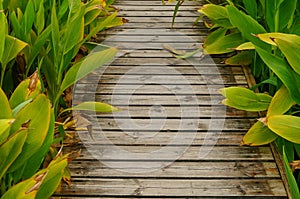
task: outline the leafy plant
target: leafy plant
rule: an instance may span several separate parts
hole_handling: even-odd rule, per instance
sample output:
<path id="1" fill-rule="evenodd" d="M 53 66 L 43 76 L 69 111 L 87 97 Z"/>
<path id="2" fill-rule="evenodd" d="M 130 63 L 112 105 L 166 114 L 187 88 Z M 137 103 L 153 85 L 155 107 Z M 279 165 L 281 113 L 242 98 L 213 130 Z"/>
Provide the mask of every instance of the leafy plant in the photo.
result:
<path id="1" fill-rule="evenodd" d="M 38 193 L 38 189 L 44 186 L 50 176 L 57 176 L 56 178 L 60 180 L 62 177 L 61 170 L 57 171 L 52 169 L 59 164 L 53 161 L 41 178 L 33 177 L 41 174 L 35 174 L 41 166 L 47 152 L 48 152 L 53 141 L 54 129 L 54 115 L 49 101 L 45 95 L 41 93 L 41 83 L 36 73 L 29 78 L 23 81 L 16 89 L 9 100 L 0 88 L 0 98 L 2 110 L 0 116 L 0 122 L 1 126 L 0 135 L 0 157 L 4 160 L 0 162 L 0 195 L 3 195 L 3 198 L 19 198 L 23 197 L 27 194 L 31 194 Z M 47 186 L 51 195 L 57 187 L 55 184 L 53 187 Z M 24 183 L 18 184 L 21 180 L 25 180 L 31 178 L 31 183 L 26 184 Z M 19 193 L 13 192 L 19 189 L 25 190 Z M 11 193 L 15 194 L 15 197 L 12 197 Z M 46 198 L 41 196 L 36 198 Z"/>

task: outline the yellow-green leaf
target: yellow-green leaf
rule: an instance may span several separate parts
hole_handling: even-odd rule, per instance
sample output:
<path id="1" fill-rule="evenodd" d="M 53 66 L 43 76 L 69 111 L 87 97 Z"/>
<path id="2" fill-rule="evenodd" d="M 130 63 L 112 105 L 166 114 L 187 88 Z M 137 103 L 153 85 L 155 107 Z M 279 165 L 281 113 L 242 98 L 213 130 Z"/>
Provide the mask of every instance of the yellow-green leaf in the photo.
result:
<path id="1" fill-rule="evenodd" d="M 37 194 L 37 190 L 38 190 L 42 182 L 47 174 L 46 171 L 43 171 L 43 173 L 40 172 L 31 177 L 31 178 L 21 182 L 11 188 L 3 195 L 1 199 L 35 199 Z"/>
<path id="2" fill-rule="evenodd" d="M 255 45 L 251 42 L 246 42 L 242 44 L 235 48 L 235 50 L 241 51 L 246 50 L 255 50 Z"/>
<path id="3" fill-rule="evenodd" d="M 243 145 L 256 146 L 268 144 L 274 141 L 278 136 L 278 135 L 273 132 L 266 126 L 262 123 L 263 122 L 258 121 L 251 127 L 247 133 L 243 138 L 242 143 Z"/>
<path id="4" fill-rule="evenodd" d="M 291 96 L 287 88 L 283 85 L 276 93 L 273 98 L 271 102 L 267 113 L 267 117 L 273 116 L 274 115 L 281 115 L 288 111 L 295 103 L 295 102 Z"/>
<path id="5" fill-rule="evenodd" d="M 36 71 L 33 75 L 25 80 L 22 81 L 15 90 L 10 98 L 9 102 L 12 109 L 16 108 L 18 105 L 30 99 L 33 99 L 40 94 L 41 90 L 41 84 L 40 80 L 38 76 L 38 72 Z"/>
<path id="6" fill-rule="evenodd" d="M 241 52 L 225 60 L 225 63 L 229 65 L 236 65 L 238 66 L 243 65 L 247 65 L 251 64 L 253 59 L 254 53 L 254 51 L 244 51 L 242 52 Z"/>
<path id="7" fill-rule="evenodd" d="M 5 51 L 4 49 L 2 60 L 2 64 L 5 65 L 10 61 L 16 57 L 28 44 L 16 38 L 9 35 L 6 35 L 5 44 Z"/>
<path id="8" fill-rule="evenodd" d="M 220 89 L 220 93 L 225 97 L 228 99 L 223 100 L 222 103 L 228 106 L 239 109 L 249 111 L 262 111 L 267 110 L 272 99 L 272 97 L 266 94 L 259 93 L 257 94 L 250 90 L 246 88 L 238 87 L 228 87 L 230 88 L 226 88 Z"/>
<path id="9" fill-rule="evenodd" d="M 10 171 L 14 171 L 24 164 L 33 154 L 38 151 L 44 142 L 49 128 L 50 118 L 51 111 L 50 102 L 45 95 L 41 94 L 34 99 L 31 103 L 26 106 L 20 111 L 18 113 L 15 118 L 16 120 L 11 127 L 11 131 L 14 132 L 22 126 L 27 126 L 29 133 L 23 148 L 22 152 L 17 159 L 17 161 L 11 166 Z"/>
<path id="10" fill-rule="evenodd" d="M 273 115 L 275 116 L 270 116 L 267 121 L 268 126 L 273 132 L 291 142 L 295 143 L 300 144 L 300 117 L 293 116 L 289 115 Z"/>
<path id="11" fill-rule="evenodd" d="M 0 119 L 7 119 L 12 118 L 12 110 L 11 110 L 9 102 L 5 94 L 1 88 L 0 89 L 0 100 L 1 108 L 0 115 Z"/>
<path id="12" fill-rule="evenodd" d="M 4 143 L 0 145 L 0 155 L 1 159 L 0 164 L 0 179 L 1 179 L 9 168 L 14 162 L 22 151 L 22 149 L 28 134 L 28 129 L 21 129 L 9 137 Z"/>
<path id="13" fill-rule="evenodd" d="M 15 120 L 16 119 L 0 119 L 0 144 L 1 144 L 8 138 L 9 134 L 9 129 L 11 125 Z"/>
<path id="14" fill-rule="evenodd" d="M 83 102 L 71 108 L 66 109 L 62 112 L 64 112 L 72 110 L 92 111 L 103 113 L 108 113 L 116 111 L 119 111 L 119 109 L 115 107 L 105 103 L 99 102 Z"/>

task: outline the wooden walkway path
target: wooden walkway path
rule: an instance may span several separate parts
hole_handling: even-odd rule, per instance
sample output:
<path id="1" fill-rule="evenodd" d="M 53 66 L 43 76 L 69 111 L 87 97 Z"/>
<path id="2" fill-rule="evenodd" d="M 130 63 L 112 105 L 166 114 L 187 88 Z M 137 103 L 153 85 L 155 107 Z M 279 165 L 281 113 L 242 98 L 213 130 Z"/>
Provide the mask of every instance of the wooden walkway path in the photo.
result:
<path id="1" fill-rule="evenodd" d="M 90 100 L 104 101 L 120 107 L 123 111 L 109 115 L 92 115 L 93 127 L 92 137 L 87 131 L 77 132 L 81 142 L 70 150 L 81 149 L 81 155 L 70 164 L 72 183 L 70 187 L 63 185 L 62 190 L 55 195 L 64 199 L 75 198 L 127 199 L 132 198 L 288 198 L 280 175 L 270 146 L 254 147 L 240 146 L 240 140 L 258 115 L 232 109 L 227 109 L 219 103 L 222 99 L 217 90 L 225 86 L 248 86 L 246 75 L 242 67 L 233 67 L 222 65 L 222 59 L 206 57 L 200 60 L 199 55 L 187 60 L 177 60 L 164 46 L 170 46 L 182 50 L 195 50 L 209 33 L 201 21 L 196 25 L 192 24 L 198 15 L 199 2 L 185 2 L 178 13 L 174 29 L 170 29 L 174 5 L 161 6 L 161 0 L 118 0 L 115 6 L 120 9 L 120 15 L 129 20 L 126 25 L 112 29 L 99 36 L 100 40 L 109 45 L 119 46 L 122 52 L 109 67 L 104 67 L 79 83 L 76 88 L 74 98 L 79 101 Z"/>

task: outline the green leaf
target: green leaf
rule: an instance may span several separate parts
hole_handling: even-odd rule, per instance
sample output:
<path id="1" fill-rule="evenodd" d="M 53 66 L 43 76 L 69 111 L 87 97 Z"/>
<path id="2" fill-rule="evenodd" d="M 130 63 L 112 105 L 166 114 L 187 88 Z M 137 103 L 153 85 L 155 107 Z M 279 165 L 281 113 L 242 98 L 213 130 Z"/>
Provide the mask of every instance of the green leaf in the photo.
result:
<path id="1" fill-rule="evenodd" d="M 227 28 L 232 28 L 232 25 L 229 19 L 228 12 L 227 14 L 227 9 L 223 6 L 212 4 L 205 4 L 205 5 L 201 7 L 198 11 L 200 13 L 206 16 L 217 26 L 221 26 Z"/>
<path id="2" fill-rule="evenodd" d="M 5 46 L 5 50 L 3 54 L 2 60 L 2 64 L 5 65 L 10 61 L 16 57 L 28 44 L 14 37 L 7 35 L 6 34 Z"/>
<path id="3" fill-rule="evenodd" d="M 287 88 L 289 90 L 290 94 L 297 104 L 300 104 L 300 89 L 298 85 L 300 85 L 300 75 L 295 72 L 288 64 L 286 61 L 260 48 L 257 48 L 256 50 L 266 65 L 277 75 Z"/>
<path id="4" fill-rule="evenodd" d="M 75 111 L 93 111 L 103 113 L 108 113 L 112 112 L 119 111 L 119 109 L 108 104 L 100 102 L 85 102 L 78 104 L 78 105 L 71 108 L 66 109 L 61 113 L 72 110 Z"/>
<path id="5" fill-rule="evenodd" d="M 218 40 L 222 38 L 227 34 L 225 33 L 229 30 L 225 28 L 220 28 L 216 30 L 209 34 L 207 38 L 205 40 L 203 45 L 204 47 L 205 49 L 205 47 L 214 43 Z"/>
<path id="6" fill-rule="evenodd" d="M 35 20 L 34 24 L 37 30 L 37 34 L 40 35 L 40 33 L 44 30 L 45 22 L 45 16 L 44 12 L 45 14 L 44 4 L 44 0 L 40 0 L 39 2 L 39 6 L 38 11 L 37 11 Z M 49 27 L 48 25 L 47 29 Z"/>
<path id="7" fill-rule="evenodd" d="M 1 108 L 0 115 L 0 119 L 8 119 L 12 118 L 12 110 L 11 110 L 9 102 L 5 94 L 1 88 L 0 89 L 0 100 Z"/>
<path id="8" fill-rule="evenodd" d="M 46 42 L 49 38 L 51 34 L 51 26 L 48 26 L 43 32 L 42 31 L 38 37 L 37 37 L 32 46 L 30 46 L 31 52 L 28 59 L 28 66 L 30 67 L 33 63 L 33 62 L 38 55 L 41 54 L 42 47 L 43 47 Z"/>
<path id="9" fill-rule="evenodd" d="M 249 111 L 254 111 L 254 112 L 267 110 L 271 101 L 272 97 L 266 94 L 261 94 L 259 93 L 257 94 L 250 90 L 246 88 L 238 87 L 232 87 L 228 88 L 224 88 L 220 90 L 220 92 L 223 96 L 227 98 L 222 103 L 228 106 L 239 109 Z"/>
<path id="10" fill-rule="evenodd" d="M 68 155 L 65 156 L 61 157 L 60 157 L 52 161 L 49 165 L 47 169 L 47 174 L 40 187 L 37 194 L 36 199 L 41 199 L 50 198 L 51 196 L 56 190 L 60 183 L 63 176 L 64 171 L 67 166 L 68 162 Z"/>
<path id="11" fill-rule="evenodd" d="M 252 1 L 254 0 L 243 0 L 243 3 L 248 14 L 254 19 L 258 18 L 257 17 L 258 8 L 257 7 L 257 3 L 255 2 Z"/>
<path id="12" fill-rule="evenodd" d="M 22 20 L 21 25 L 23 29 L 23 33 L 22 34 L 27 36 L 32 28 L 36 15 L 35 14 L 34 6 L 32 1 L 28 1 L 27 4 L 26 9 L 23 16 Z"/>
<path id="13" fill-rule="evenodd" d="M 257 38 L 253 36 L 253 34 L 266 33 L 266 31 L 263 26 L 259 24 L 256 20 L 242 12 L 243 11 L 239 11 L 236 7 L 232 6 L 226 6 L 230 20 L 234 27 L 237 27 L 242 34 L 244 38 L 251 42 L 255 45 L 260 47 L 264 49 L 270 49 L 269 45 L 268 45 L 261 41 Z"/>
<path id="14" fill-rule="evenodd" d="M 242 51 L 245 50 L 255 50 L 255 45 L 252 45 L 254 44 L 250 42 L 246 42 L 242 44 L 235 48 L 234 50 Z"/>
<path id="15" fill-rule="evenodd" d="M 37 70 L 31 77 L 24 80 L 20 83 L 13 93 L 9 101 L 11 107 L 14 109 L 19 105 L 24 102 L 30 99 L 33 99 L 39 95 L 41 91 L 41 83 L 38 77 L 37 76 Z"/>
<path id="16" fill-rule="evenodd" d="M 53 3 L 51 15 L 51 36 L 52 40 L 51 41 L 53 52 L 53 58 L 52 62 L 54 63 L 54 67 L 57 69 L 59 67 L 59 60 L 61 59 L 59 56 L 60 49 L 59 44 L 60 46 L 59 31 L 59 24 L 58 19 L 56 14 L 56 10 L 55 3 L 56 1 L 53 0 Z M 59 70 L 55 70 L 57 71 Z"/>
<path id="17" fill-rule="evenodd" d="M 75 18 L 67 25 L 65 35 L 63 39 L 64 47 L 64 52 L 62 53 L 66 54 L 73 48 L 79 44 L 82 40 L 84 35 L 84 9 L 78 10 L 78 13 L 77 13 Z"/>
<path id="18" fill-rule="evenodd" d="M 7 21 L 2 5 L 2 4 L 1 2 L 0 9 L 0 26 L 1 24 L 0 33 L 0 62 L 3 62 L 1 61 L 2 59 L 5 47 L 5 40 L 7 33 L 8 26 Z"/>
<path id="19" fill-rule="evenodd" d="M 18 131 L 10 136 L 4 143 L 0 145 L 0 156 L 2 160 L 0 162 L 0 179 L 2 178 L 9 168 L 14 162 L 22 151 L 22 149 L 28 134 L 28 129 L 22 129 Z"/>
<path id="20" fill-rule="evenodd" d="M 254 51 L 245 51 L 241 52 L 225 60 L 225 64 L 232 65 L 238 65 L 236 66 L 245 65 L 250 65 L 252 63 L 254 55 Z"/>
<path id="21" fill-rule="evenodd" d="M 275 133 L 287 140 L 291 142 L 299 144 L 300 142 L 300 138 L 299 134 L 300 130 L 300 117 L 293 116 L 289 115 L 276 115 L 268 117 L 267 122 L 269 128 Z"/>
<path id="22" fill-rule="evenodd" d="M 265 145 L 270 143 L 277 139 L 278 135 L 273 132 L 266 126 L 262 123 L 263 122 L 258 121 L 251 127 L 247 133 L 243 138 L 242 143 L 243 145 L 256 146 Z"/>
<path id="23" fill-rule="evenodd" d="M 15 185 L 8 190 L 1 198 L 2 199 L 35 199 L 37 192 L 42 182 L 47 174 L 46 171 L 42 171 L 45 173 L 42 173 L 40 172 L 36 174 L 29 179 L 21 182 L 16 185 Z"/>
<path id="24" fill-rule="evenodd" d="M 16 171 L 19 167 L 23 166 L 30 157 L 38 151 L 44 142 L 48 132 L 50 121 L 50 115 L 51 111 L 50 106 L 50 102 L 45 95 L 41 94 L 35 98 L 31 103 L 26 106 L 17 114 L 15 118 L 16 120 L 13 124 L 11 130 L 13 132 L 20 128 L 22 125 L 26 124 L 28 127 L 28 135 L 21 154 L 18 157 L 16 161 L 10 168 L 9 171 L 12 172 Z"/>
<path id="25" fill-rule="evenodd" d="M 0 144 L 1 144 L 8 138 L 9 134 L 9 130 L 11 126 L 11 124 L 16 120 L 14 119 L 0 119 Z"/>
<path id="26" fill-rule="evenodd" d="M 269 117 L 275 115 L 281 115 L 287 112 L 295 103 L 295 102 L 292 98 L 288 90 L 285 86 L 282 86 L 276 93 L 273 98 L 271 102 L 267 113 L 267 117 Z"/>
<path id="27" fill-rule="evenodd" d="M 279 15 L 278 20 L 279 18 L 278 25 L 278 30 L 276 31 L 281 31 L 288 26 L 291 20 L 293 20 L 297 6 L 298 3 L 299 5 L 299 1 L 297 0 L 284 0 L 280 6 L 278 12 L 279 10 Z"/>
<path id="28" fill-rule="evenodd" d="M 286 173 L 286 175 L 288 182 L 289 186 L 289 190 L 291 194 L 292 198 L 300 198 L 299 189 L 296 181 L 292 171 L 290 167 L 288 159 L 286 153 L 285 146 L 283 149 L 283 160 Z"/>
<path id="29" fill-rule="evenodd" d="M 232 52 L 234 51 L 234 48 L 240 45 L 245 42 L 242 37 L 240 33 L 234 33 L 230 34 L 220 38 L 212 43 L 208 45 L 204 45 L 204 48 L 207 54 L 222 54 Z"/>
<path id="30" fill-rule="evenodd" d="M 43 144 L 38 151 L 34 154 L 33 154 L 31 158 L 29 158 L 24 169 L 23 177 L 25 179 L 29 178 L 34 175 L 34 174 L 41 166 L 45 158 L 47 153 L 49 152 L 51 145 L 53 142 L 54 135 L 55 121 L 55 117 L 53 109 L 51 112 L 51 116 L 48 130 L 47 135 Z"/>
<path id="31" fill-rule="evenodd" d="M 111 48 L 106 50 L 92 53 L 87 56 L 83 61 L 77 63 L 70 68 L 67 72 L 65 76 L 61 85 L 59 95 L 65 90 L 79 80 L 84 77 L 91 72 L 99 67 L 112 60 L 118 51 L 116 48 Z"/>

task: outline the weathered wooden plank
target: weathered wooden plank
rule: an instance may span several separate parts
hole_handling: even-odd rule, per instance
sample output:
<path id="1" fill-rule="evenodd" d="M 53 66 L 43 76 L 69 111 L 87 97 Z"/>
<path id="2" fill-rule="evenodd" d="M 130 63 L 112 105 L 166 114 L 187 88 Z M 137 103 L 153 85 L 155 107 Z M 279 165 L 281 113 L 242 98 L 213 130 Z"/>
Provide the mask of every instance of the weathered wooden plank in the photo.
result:
<path id="1" fill-rule="evenodd" d="M 151 172 L 145 173 L 138 173 L 139 166 L 136 164 L 140 165 L 147 164 L 147 162 L 125 162 L 127 172 L 121 172 L 124 167 L 124 162 L 114 162 L 114 168 L 109 168 L 104 162 L 92 161 L 72 161 L 69 166 L 73 177 L 79 177 L 118 178 L 137 178 L 135 177 L 144 178 L 177 178 L 202 179 L 200 178 L 210 179 L 223 178 L 221 179 L 244 178 L 280 178 L 277 168 L 275 163 L 271 162 L 198 162 L 174 162 L 166 167 L 159 168 Z"/>
<path id="2" fill-rule="evenodd" d="M 236 179 L 228 180 L 219 179 L 215 180 L 198 180 L 190 179 L 192 180 L 162 179 L 101 179 L 79 178 L 73 178 L 74 184 L 69 188 L 64 188 L 64 194 L 71 194 L 78 195 L 83 192 L 87 195 L 101 196 L 156 196 L 160 197 L 197 196 L 197 197 L 204 196 L 240 196 L 271 196 L 275 195 L 280 196 L 284 196 L 285 194 L 281 180 L 276 179 L 272 180 L 262 180 L 258 179 L 246 180 L 240 180 Z"/>
<path id="3" fill-rule="evenodd" d="M 176 132 L 159 132 L 154 135 L 153 131 L 125 131 L 109 131 L 93 130 L 92 135 L 94 140 L 91 140 L 91 135 L 86 131 L 78 131 L 75 137 L 83 144 L 107 144 L 124 145 L 126 142 L 126 145 L 144 145 L 149 146 L 160 145 L 165 146 L 171 143 L 174 145 L 181 145 L 186 142 L 192 138 L 193 140 L 192 145 L 199 145 L 203 146 L 205 145 L 210 146 L 214 145 L 223 146 L 239 146 L 243 137 L 245 134 L 245 132 L 228 132 L 224 133 L 206 132 L 197 132 L 197 134 L 189 132 L 181 132 L 185 134 L 181 140 L 173 140 L 179 134 Z"/>
<path id="4" fill-rule="evenodd" d="M 138 43 L 144 42 L 142 43 L 152 42 L 177 43 L 203 43 L 205 38 L 205 37 L 200 35 L 198 36 L 189 36 L 181 34 L 177 34 L 179 35 L 155 35 L 151 36 L 145 35 L 147 36 L 141 35 L 132 36 L 130 35 L 117 35 L 113 37 L 109 35 L 101 35 L 97 38 L 101 41 L 104 40 L 108 38 L 113 40 L 115 42 L 124 42 L 129 43 L 133 42 Z"/>
<path id="5" fill-rule="evenodd" d="M 219 90 L 225 86 L 223 85 L 189 85 L 191 86 L 183 85 L 165 85 L 161 84 L 151 85 L 143 84 L 137 85 L 139 84 L 133 85 L 121 85 L 101 84 L 101 87 L 94 84 L 76 84 L 76 93 L 80 93 L 89 94 L 87 93 L 96 94 L 110 94 L 114 95 L 125 94 L 144 95 L 145 94 L 149 95 L 150 94 L 157 95 L 161 94 L 165 95 L 169 94 L 170 95 L 201 95 L 210 94 L 215 95 L 219 94 Z M 235 85 L 241 87 L 247 87 L 247 85 Z"/>
<path id="6" fill-rule="evenodd" d="M 207 118 L 211 117 L 218 118 L 257 118 L 259 114 L 252 112 L 248 112 L 232 108 L 221 106 L 209 106 L 201 107 L 196 104 L 195 107 L 189 107 L 191 108 L 176 106 L 158 106 L 160 105 L 154 106 L 117 106 L 122 110 L 117 112 L 104 114 L 99 113 L 96 117 L 103 118 L 108 118 L 112 117 L 117 118 L 124 118 L 128 117 L 135 118 L 160 117 L 157 113 L 161 113 L 161 117 L 176 118 Z M 91 113 L 88 114 L 92 117 Z M 157 112 L 156 114 L 153 112 Z"/>
<path id="7" fill-rule="evenodd" d="M 146 8 L 143 7 L 144 10 L 141 11 L 137 10 L 129 10 L 119 9 L 120 13 L 119 15 L 126 18 L 127 17 L 156 17 L 173 17 L 173 13 L 175 13 L 171 10 L 166 10 L 166 8 L 162 7 L 159 9 L 152 8 L 152 10 L 147 11 Z M 196 20 L 194 19 L 200 16 L 200 13 L 197 12 L 197 8 L 188 7 L 191 9 L 189 10 L 179 10 L 177 14 L 177 18 L 182 17 L 193 17 L 194 22 Z M 155 7 L 158 8 L 160 7 Z"/>
<path id="8" fill-rule="evenodd" d="M 81 149 L 81 155 L 75 160 L 80 161 L 94 160 L 98 159 L 102 161 L 146 161 L 152 162 L 155 161 L 168 162 L 177 160 L 181 162 L 188 161 L 225 161 L 229 162 L 242 161 L 274 161 L 270 148 L 271 147 L 266 147 L 222 146 L 199 146 L 179 145 L 155 146 L 123 145 L 113 145 L 113 143 L 102 145 L 92 144 L 86 143 L 84 146 L 89 148 L 85 149 L 82 145 L 76 145 L 71 148 L 65 147 L 65 152 L 75 151 Z M 179 139 L 185 135 L 180 135 Z M 124 162 L 124 167 L 126 166 Z"/>
<path id="9" fill-rule="evenodd" d="M 125 5 L 140 6 L 144 7 L 151 6 L 165 6 L 161 3 L 163 2 L 159 0 L 157 1 L 152 1 L 145 0 L 141 1 L 124 1 L 120 2 L 116 1 L 114 4 L 115 7 L 118 7 L 120 5 Z M 187 6 L 193 5 L 195 6 L 199 6 L 200 3 L 200 5 L 203 3 L 199 2 L 187 1 L 182 5 L 182 7 Z M 167 5 L 175 5 L 175 3 L 170 3 Z"/>
<path id="10" fill-rule="evenodd" d="M 106 30 L 99 33 L 97 34 L 100 35 L 116 35 L 114 34 L 123 35 L 132 35 L 130 36 L 139 35 L 151 35 L 149 36 L 158 35 L 173 35 L 184 34 L 188 36 L 206 36 L 209 34 L 209 30 L 204 30 L 199 31 L 198 29 L 156 29 L 155 31 L 153 30 L 145 29 L 141 28 L 137 30 L 132 28 L 124 29 L 123 26 L 119 26 L 121 27 L 114 27 L 116 28 Z"/>
<path id="11" fill-rule="evenodd" d="M 151 118 L 151 120 L 147 119 L 148 118 L 143 119 L 127 118 L 118 118 L 114 119 L 108 118 L 102 118 L 97 120 L 97 124 L 104 130 L 119 130 L 128 131 L 146 129 L 148 130 L 161 131 L 205 131 L 209 130 L 216 131 L 220 130 L 225 131 L 235 131 L 233 130 L 247 131 L 255 121 L 251 119 L 235 119 L 225 118 L 227 119 L 219 118 L 203 118 L 175 119 L 171 119 Z"/>
<path id="12" fill-rule="evenodd" d="M 182 74 L 186 75 L 191 74 L 205 75 L 208 74 L 208 75 L 215 74 L 225 74 L 240 75 L 244 75 L 242 68 L 238 67 L 233 67 L 225 65 L 223 66 L 203 66 L 199 67 L 195 66 L 173 66 L 172 68 L 168 66 L 152 65 L 144 65 L 138 66 L 124 65 L 122 66 L 114 65 L 109 66 L 111 67 L 101 68 L 98 70 L 102 72 L 102 71 L 106 74 L 158 74 L 156 75 L 164 74 L 164 72 L 169 72 L 167 73 L 171 75 Z"/>
<path id="13" fill-rule="evenodd" d="M 174 8 L 174 5 L 168 5 L 159 6 L 161 5 L 155 6 L 139 6 L 127 5 L 119 4 L 117 7 L 118 10 L 123 13 L 126 12 L 126 13 L 132 11 L 132 12 L 141 11 L 155 12 L 160 11 L 169 12 L 173 12 Z M 201 6 L 186 5 L 181 7 L 180 6 L 179 12 L 186 12 L 184 11 L 193 12 L 197 12 L 197 11 L 200 7 Z M 198 14 L 199 16 L 199 13 Z"/>
<path id="14" fill-rule="evenodd" d="M 221 105 L 221 102 L 224 98 L 221 96 L 211 96 L 207 95 L 203 96 L 181 96 L 171 97 L 168 95 L 117 95 L 112 97 L 111 95 L 86 94 L 76 93 L 75 90 L 74 99 L 74 103 L 76 104 L 81 101 L 89 101 L 94 100 L 109 103 L 115 106 L 129 106 L 127 105 L 134 106 L 160 106 L 158 105 L 165 106 L 180 106 L 184 107 L 187 106 L 210 106 Z"/>
<path id="15" fill-rule="evenodd" d="M 176 57 L 168 58 L 152 58 L 154 57 L 147 58 L 145 55 L 144 57 L 140 57 L 136 58 L 133 57 L 129 58 L 125 58 L 119 57 L 113 61 L 112 65 L 137 66 L 147 65 L 166 66 L 172 66 L 172 67 L 177 65 L 182 66 L 201 66 L 205 67 L 214 66 L 220 66 L 220 64 L 223 64 L 223 60 L 220 58 L 214 58 L 207 56 L 203 58 L 189 58 L 188 60 L 178 59 L 174 58 Z M 136 49 L 133 51 L 150 50 L 144 47 L 145 48 Z M 162 49 L 163 47 L 161 44 L 160 48 Z M 195 47 L 192 48 L 195 49 Z"/>
<path id="16" fill-rule="evenodd" d="M 215 75 L 171 75 L 146 75 L 148 74 L 142 75 L 102 75 L 98 73 L 95 73 L 88 76 L 89 77 L 82 80 L 81 79 L 81 83 L 93 83 L 116 84 L 137 84 L 142 85 L 149 84 L 168 85 L 166 84 L 175 85 L 191 85 L 195 84 L 214 85 L 220 84 L 223 85 L 235 85 L 240 84 L 238 85 L 246 84 L 246 80 L 245 76 L 241 75 L 221 75 L 223 76 Z"/>

